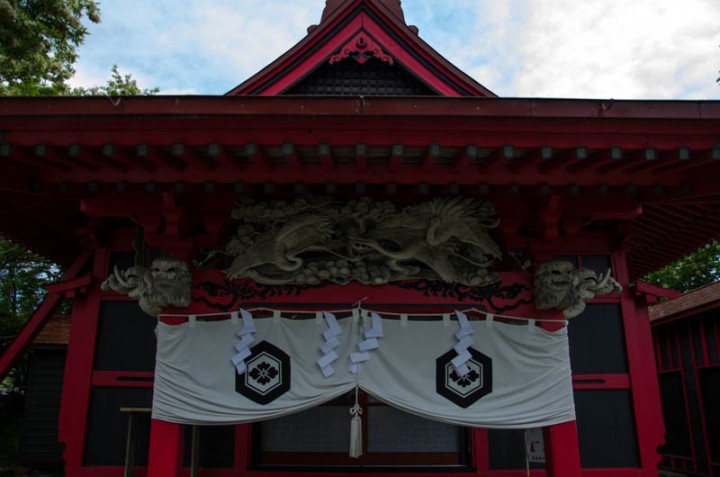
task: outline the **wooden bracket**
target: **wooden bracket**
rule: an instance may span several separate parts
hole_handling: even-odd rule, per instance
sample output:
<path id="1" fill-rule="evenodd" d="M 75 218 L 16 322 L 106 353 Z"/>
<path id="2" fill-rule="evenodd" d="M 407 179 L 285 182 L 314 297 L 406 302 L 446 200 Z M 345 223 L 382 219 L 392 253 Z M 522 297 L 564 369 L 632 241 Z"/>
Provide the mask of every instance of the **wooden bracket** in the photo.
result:
<path id="1" fill-rule="evenodd" d="M 79 277 L 47 285 L 46 288 L 49 293 L 56 293 L 61 294 L 66 298 L 72 299 L 86 294 L 93 281 L 91 274 L 86 274 Z"/>

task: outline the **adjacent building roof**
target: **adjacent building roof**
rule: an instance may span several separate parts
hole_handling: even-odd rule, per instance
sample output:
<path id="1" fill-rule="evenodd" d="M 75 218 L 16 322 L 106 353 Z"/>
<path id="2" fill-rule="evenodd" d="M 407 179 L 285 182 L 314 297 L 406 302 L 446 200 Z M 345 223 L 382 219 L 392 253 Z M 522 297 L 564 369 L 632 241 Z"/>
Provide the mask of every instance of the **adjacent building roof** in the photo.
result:
<path id="1" fill-rule="evenodd" d="M 66 346 L 69 341 L 71 319 L 69 315 L 56 315 L 50 318 L 33 341 L 31 344 L 37 346 L 42 345 L 46 346 L 50 345 L 57 346 Z"/>
<path id="2" fill-rule="evenodd" d="M 649 315 L 651 322 L 658 323 L 681 318 L 691 314 L 696 314 L 706 310 L 720 307 L 720 282 L 716 282 L 696 289 L 686 293 L 677 298 L 659 303 L 649 308 Z"/>

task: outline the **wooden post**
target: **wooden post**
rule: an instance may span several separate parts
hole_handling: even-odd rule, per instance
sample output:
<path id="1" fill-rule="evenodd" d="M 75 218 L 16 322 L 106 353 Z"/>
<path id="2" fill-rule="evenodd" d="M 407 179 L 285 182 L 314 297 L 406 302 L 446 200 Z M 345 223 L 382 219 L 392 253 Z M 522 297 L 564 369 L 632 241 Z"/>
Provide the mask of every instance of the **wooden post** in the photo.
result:
<path id="1" fill-rule="evenodd" d="M 148 469 L 148 477 L 177 477 L 179 473 L 181 461 L 181 448 L 180 444 L 181 426 L 177 424 L 155 419 L 151 419 L 150 445 Z"/>
<path id="2" fill-rule="evenodd" d="M 544 437 L 546 465 L 546 473 L 547 477 L 581 477 L 581 469 L 578 440 L 576 421 L 571 421 L 544 428 Z"/>
<path id="3" fill-rule="evenodd" d="M 101 291 L 99 286 L 91 286 L 87 295 L 73 300 L 71 325 L 64 376 L 58 428 L 60 441 L 66 444 L 64 453 L 65 467 L 65 475 L 79 475 L 83 464 L 86 435 L 91 396 L 92 380 L 96 340 L 99 323 L 99 312 L 101 304 Z M 106 278 L 110 255 L 110 250 L 102 245 L 94 251 L 91 276 L 94 283 L 100 283 Z"/>
<path id="4" fill-rule="evenodd" d="M 191 449 L 190 472 L 190 477 L 199 477 L 200 447 L 200 426 L 196 425 L 191 426 L 192 431 L 191 438 Z"/>

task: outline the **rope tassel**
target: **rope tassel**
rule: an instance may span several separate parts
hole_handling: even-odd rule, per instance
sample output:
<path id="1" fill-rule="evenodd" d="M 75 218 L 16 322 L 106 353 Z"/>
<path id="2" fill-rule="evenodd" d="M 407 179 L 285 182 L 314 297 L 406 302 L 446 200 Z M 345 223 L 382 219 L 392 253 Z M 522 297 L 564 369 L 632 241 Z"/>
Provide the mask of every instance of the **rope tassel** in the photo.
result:
<path id="1" fill-rule="evenodd" d="M 350 413 L 352 416 L 350 428 L 350 439 L 349 456 L 352 458 L 359 458 L 363 453 L 363 445 L 362 422 L 361 418 L 362 408 L 358 402 L 358 390 L 356 387 L 355 400 L 355 405 L 350 409 Z"/>

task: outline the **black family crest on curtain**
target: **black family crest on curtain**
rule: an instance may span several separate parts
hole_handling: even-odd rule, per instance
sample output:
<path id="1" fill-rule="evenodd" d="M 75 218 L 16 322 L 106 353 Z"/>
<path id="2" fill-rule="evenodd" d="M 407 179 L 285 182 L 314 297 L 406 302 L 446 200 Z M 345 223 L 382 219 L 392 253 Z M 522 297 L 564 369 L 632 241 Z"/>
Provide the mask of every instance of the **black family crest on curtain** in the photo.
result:
<path id="1" fill-rule="evenodd" d="M 473 348 L 468 348 L 471 358 L 465 363 L 469 370 L 464 374 L 460 374 L 452 362 L 457 355 L 457 351 L 451 350 L 436 359 L 436 392 L 462 408 L 466 408 L 492 392 L 492 359 Z"/>
<path id="2" fill-rule="evenodd" d="M 265 405 L 271 403 L 290 389 L 291 377 L 291 361 L 289 355 L 267 341 L 263 341 L 249 349 L 252 353 L 246 361 L 246 370 L 242 375 L 235 371 L 235 388 L 238 393 L 258 404 Z"/>

